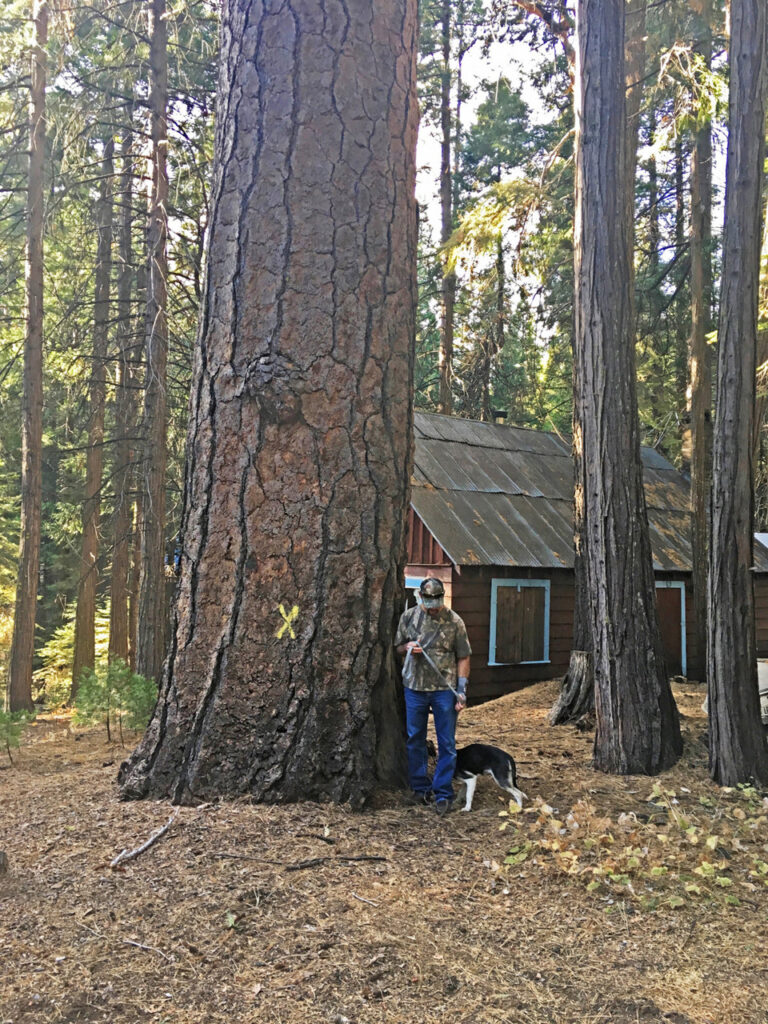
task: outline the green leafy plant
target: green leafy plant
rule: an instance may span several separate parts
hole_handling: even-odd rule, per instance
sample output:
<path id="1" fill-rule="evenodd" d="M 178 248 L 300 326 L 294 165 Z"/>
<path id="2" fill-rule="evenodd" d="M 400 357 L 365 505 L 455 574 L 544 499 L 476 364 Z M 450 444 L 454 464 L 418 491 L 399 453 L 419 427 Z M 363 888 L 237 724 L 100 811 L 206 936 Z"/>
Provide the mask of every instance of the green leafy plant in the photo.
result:
<path id="1" fill-rule="evenodd" d="M 61 707 L 69 702 L 72 688 L 72 667 L 74 655 L 75 615 L 74 604 L 65 616 L 65 620 L 53 633 L 39 651 L 40 666 L 33 674 L 33 696 L 36 702 L 42 702 L 47 709 Z M 106 662 L 108 647 L 110 606 L 108 601 L 97 608 L 95 622 L 95 654 L 97 667 Z"/>
<path id="2" fill-rule="evenodd" d="M 117 726 L 122 743 L 124 726 L 132 730 L 142 729 L 146 726 L 157 698 L 157 688 L 154 682 L 134 672 L 120 659 L 116 659 L 104 670 L 85 669 L 80 677 L 76 701 L 75 720 L 86 725 L 102 722 L 106 725 L 108 741 L 111 741 L 113 729 Z"/>
<path id="3" fill-rule="evenodd" d="M 34 716 L 25 711 L 13 712 L 4 711 L 0 709 L 0 746 L 5 747 L 10 763 L 14 764 L 11 752 L 12 748 L 18 748 L 20 744 L 20 738 L 25 728 Z"/>

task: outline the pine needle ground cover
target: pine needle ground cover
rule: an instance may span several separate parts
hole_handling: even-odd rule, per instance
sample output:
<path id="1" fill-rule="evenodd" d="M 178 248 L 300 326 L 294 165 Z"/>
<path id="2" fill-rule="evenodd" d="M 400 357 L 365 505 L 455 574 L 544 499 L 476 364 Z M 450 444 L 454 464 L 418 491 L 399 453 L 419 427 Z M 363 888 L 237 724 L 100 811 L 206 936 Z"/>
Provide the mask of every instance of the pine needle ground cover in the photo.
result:
<path id="1" fill-rule="evenodd" d="M 517 759 L 521 787 L 530 797 L 518 815 L 490 780 L 480 779 L 471 813 L 442 818 L 385 793 L 362 815 L 329 805 L 259 806 L 243 802 L 180 808 L 168 831 L 139 857 L 109 868 L 119 851 L 139 847 L 174 814 L 167 803 L 121 803 L 116 799 L 115 771 L 128 749 L 105 743 L 104 729 L 80 729 L 64 717 L 40 718 L 26 729 L 14 765 L 0 769 L 0 846 L 8 856 L 7 873 L 0 875 L 0 1021 L 21 1024 L 176 1022 L 183 1024 L 377 1024 L 383 1022 L 497 1024 L 766 1024 L 768 1012 L 768 800 L 754 789 L 720 790 L 708 780 L 702 688 L 690 683 L 676 687 L 687 745 L 682 763 L 656 779 L 603 777 L 590 768 L 592 735 L 545 723 L 558 686 L 548 682 L 466 712 L 460 723 L 460 743 L 487 741 L 509 749 Z"/>

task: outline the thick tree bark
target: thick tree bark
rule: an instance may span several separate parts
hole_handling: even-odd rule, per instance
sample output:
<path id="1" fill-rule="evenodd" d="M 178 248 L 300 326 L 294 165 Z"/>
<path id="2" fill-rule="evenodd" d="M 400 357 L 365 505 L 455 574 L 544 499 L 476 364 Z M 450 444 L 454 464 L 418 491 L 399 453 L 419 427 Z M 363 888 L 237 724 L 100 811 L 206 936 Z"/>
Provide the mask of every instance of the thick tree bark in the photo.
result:
<path id="1" fill-rule="evenodd" d="M 152 150 L 152 189 L 149 214 L 146 340 L 146 382 L 143 419 L 143 514 L 141 522 L 141 557 L 136 666 L 139 673 L 150 679 L 160 680 L 166 647 L 168 613 L 165 578 L 165 485 L 167 430 L 167 396 L 166 389 L 168 345 L 167 302 L 167 212 L 168 190 L 167 155 L 167 29 L 165 0 L 150 0 L 150 95 Z"/>
<path id="2" fill-rule="evenodd" d="M 120 192 L 121 213 L 118 249 L 117 302 L 117 374 L 115 404 L 115 425 L 116 437 L 114 471 L 115 506 L 113 521 L 113 548 L 111 582 L 109 657 L 129 663 L 129 604 L 133 514 L 134 458 L 136 423 L 135 333 L 132 312 L 133 280 L 133 219 L 134 169 L 132 112 L 130 108 L 121 148 L 121 165 Z"/>
<path id="3" fill-rule="evenodd" d="M 28 180 L 26 277 L 26 334 L 24 350 L 22 410 L 22 464 L 20 548 L 12 641 L 9 659 L 8 704 L 10 711 L 32 710 L 32 679 L 40 551 L 42 502 L 43 310 L 44 173 L 46 141 L 45 103 L 48 29 L 48 0 L 33 0 L 35 38 L 31 59 L 30 125 L 30 150 Z"/>
<path id="4" fill-rule="evenodd" d="M 586 560 L 585 505 L 585 487 L 583 457 L 583 434 L 581 420 L 581 398 L 582 388 L 574 325 L 573 396 L 574 527 L 574 620 L 573 643 L 568 670 L 563 678 L 561 691 L 548 719 L 552 725 L 571 723 L 594 709 L 594 678 L 591 652 L 590 602 Z M 639 128 L 645 66 L 646 0 L 629 0 L 626 11 L 627 17 L 624 44 L 624 74 L 626 117 L 626 147 L 624 153 L 624 195 L 630 224 L 634 224 L 635 183 Z M 633 260 L 630 258 L 630 272 L 633 280 Z M 630 320 L 634 324 L 634 312 Z"/>
<path id="5" fill-rule="evenodd" d="M 571 650 L 568 671 L 563 678 L 561 691 L 549 714 L 549 724 L 558 725 L 577 721 L 594 711 L 594 675 L 591 663 L 591 653 L 575 648 Z"/>
<path id="6" fill-rule="evenodd" d="M 757 465 L 757 461 L 760 456 L 760 443 L 763 423 L 768 402 L 768 387 L 766 387 L 766 365 L 768 361 L 768 327 L 763 326 L 758 332 L 756 361 L 757 367 L 757 380 L 760 385 L 757 389 L 755 405 L 755 419 L 753 435 L 753 465 Z M 761 267 L 768 267 L 768 211 L 766 207 L 764 195 L 763 216 L 763 236 L 761 258 Z M 763 270 L 760 277 L 759 300 L 759 308 L 764 318 L 764 311 L 768 310 L 768 274 Z"/>
<path id="7" fill-rule="evenodd" d="M 692 579 L 698 677 L 706 679 L 707 612 L 707 572 L 710 492 L 712 471 L 712 354 L 707 338 L 711 329 L 712 281 L 711 225 L 712 221 L 712 124 L 708 122 L 699 127 L 695 137 L 691 158 L 691 214 L 690 237 L 691 271 L 691 329 L 689 374 L 691 449 Z M 711 3 L 706 2 L 697 25 L 699 37 L 696 48 L 709 69 L 712 56 Z"/>
<path id="8" fill-rule="evenodd" d="M 642 478 L 635 378 L 632 287 L 632 218 L 627 193 L 627 126 L 623 78 L 624 0 L 578 0 L 577 145 L 577 193 L 575 234 L 576 332 L 584 494 L 585 567 L 588 592 L 596 709 L 595 767 L 618 773 L 655 773 L 675 762 L 682 748 L 678 717 L 666 675 L 656 611 L 655 589 Z"/>
<path id="9" fill-rule="evenodd" d="M 265 801 L 327 799 L 359 805 L 379 781 L 402 783 L 404 753 L 392 643 L 401 590 L 411 445 L 416 228 L 414 197 L 416 0 L 326 0 L 275 7 L 256 0 L 228 0 L 223 11 L 219 102 L 208 264 L 191 405 L 175 627 L 158 707 L 140 747 L 120 771 L 123 796 L 168 795 L 181 802 L 243 792 Z"/>
<path id="10" fill-rule="evenodd" d="M 754 504 L 752 458 L 759 268 L 761 233 L 761 202 L 765 132 L 767 12 L 763 0 L 733 0 L 731 7 L 729 126 L 720 313 L 718 379 L 713 455 L 712 515 L 710 552 L 708 650 L 710 769 L 714 781 L 728 786 L 753 779 L 763 785 L 768 784 L 768 750 L 760 719 L 757 679 L 752 566 Z"/>
<path id="11" fill-rule="evenodd" d="M 100 520 L 106 387 L 106 365 L 110 310 L 110 287 L 112 266 L 114 139 L 110 137 L 105 141 L 101 172 L 100 192 L 96 210 L 97 250 L 96 255 L 92 360 L 89 387 L 90 420 L 86 464 L 85 496 L 82 514 L 83 528 L 75 620 L 75 630 L 71 701 L 75 701 L 81 674 L 85 668 L 93 669 L 95 662 L 95 618 L 100 538 Z"/>
<path id="12" fill-rule="evenodd" d="M 452 0 L 443 0 L 442 11 L 441 122 L 441 160 L 440 183 L 441 218 L 441 245 L 445 246 L 453 231 L 453 194 L 451 162 L 452 117 L 451 112 L 451 20 Z M 444 271 L 441 284 L 441 295 L 442 303 L 439 360 L 439 386 L 438 411 L 449 415 L 452 411 L 452 401 L 454 321 L 456 286 L 456 275 L 453 270 Z"/>

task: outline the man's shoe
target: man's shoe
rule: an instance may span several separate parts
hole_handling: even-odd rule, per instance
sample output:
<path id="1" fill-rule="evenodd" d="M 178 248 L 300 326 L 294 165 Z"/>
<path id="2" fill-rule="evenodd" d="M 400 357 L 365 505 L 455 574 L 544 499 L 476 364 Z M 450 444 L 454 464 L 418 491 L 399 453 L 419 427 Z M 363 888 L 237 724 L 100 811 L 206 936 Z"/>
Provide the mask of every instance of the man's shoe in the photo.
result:
<path id="1" fill-rule="evenodd" d="M 435 811 L 439 817 L 444 816 L 450 812 L 452 807 L 451 801 L 444 799 L 440 799 L 435 802 Z"/>
<path id="2" fill-rule="evenodd" d="M 432 791 L 426 791 L 422 792 L 411 792 L 407 798 L 407 804 L 414 806 L 428 806 L 432 804 L 433 800 L 433 795 Z"/>

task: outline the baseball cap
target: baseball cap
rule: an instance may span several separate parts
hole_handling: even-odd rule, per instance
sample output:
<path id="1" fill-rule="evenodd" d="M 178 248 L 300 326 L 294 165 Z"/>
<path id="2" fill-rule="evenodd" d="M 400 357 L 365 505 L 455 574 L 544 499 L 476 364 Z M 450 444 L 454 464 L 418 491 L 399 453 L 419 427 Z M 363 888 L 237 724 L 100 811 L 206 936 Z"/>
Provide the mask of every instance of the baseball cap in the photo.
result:
<path id="1" fill-rule="evenodd" d="M 422 581 L 419 589 L 422 605 L 426 608 L 440 608 L 444 603 L 444 588 L 443 584 L 440 580 L 433 577 L 429 577 Z"/>

